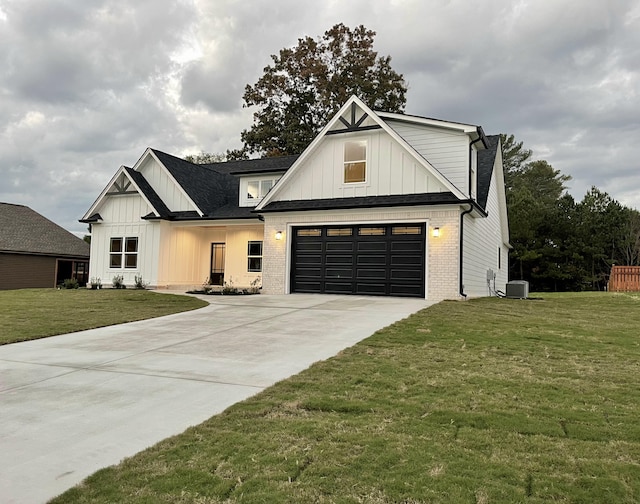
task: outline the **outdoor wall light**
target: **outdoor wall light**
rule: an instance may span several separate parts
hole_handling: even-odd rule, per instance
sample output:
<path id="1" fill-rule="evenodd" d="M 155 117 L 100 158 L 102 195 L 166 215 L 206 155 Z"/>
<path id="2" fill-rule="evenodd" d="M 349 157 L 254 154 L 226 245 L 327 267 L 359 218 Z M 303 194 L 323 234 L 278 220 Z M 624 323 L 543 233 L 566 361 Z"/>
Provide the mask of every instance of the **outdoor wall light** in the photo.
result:
<path id="1" fill-rule="evenodd" d="M 282 240 L 283 234 L 283 232 L 281 231 L 277 231 L 275 234 L 275 239 L 278 240 Z"/>
<path id="2" fill-rule="evenodd" d="M 440 236 L 440 228 L 438 227 L 434 227 L 432 230 L 432 235 L 435 239 L 436 238 Z"/>

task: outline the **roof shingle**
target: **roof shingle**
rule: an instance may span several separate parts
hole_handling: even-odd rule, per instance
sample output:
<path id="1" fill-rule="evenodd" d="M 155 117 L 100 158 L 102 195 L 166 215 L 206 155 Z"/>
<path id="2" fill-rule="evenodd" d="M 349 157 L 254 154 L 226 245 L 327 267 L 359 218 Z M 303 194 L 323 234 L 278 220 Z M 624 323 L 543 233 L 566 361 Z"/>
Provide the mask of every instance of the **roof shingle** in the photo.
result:
<path id="1" fill-rule="evenodd" d="M 8 252 L 56 256 L 63 256 L 89 258 L 90 246 L 82 240 L 28 207 L 9 203 L 0 203 L 0 252 Z"/>

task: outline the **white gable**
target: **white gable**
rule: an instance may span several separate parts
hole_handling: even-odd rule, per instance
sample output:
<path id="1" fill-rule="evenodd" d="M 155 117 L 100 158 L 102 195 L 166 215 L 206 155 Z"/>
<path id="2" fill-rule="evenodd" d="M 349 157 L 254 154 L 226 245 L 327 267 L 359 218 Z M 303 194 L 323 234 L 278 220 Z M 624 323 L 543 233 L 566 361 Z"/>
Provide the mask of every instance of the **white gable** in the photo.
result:
<path id="1" fill-rule="evenodd" d="M 136 208 L 140 208 L 138 218 L 151 213 L 158 215 L 156 211 L 128 174 L 125 167 L 122 165 L 84 216 L 83 219 L 87 219 L 95 213 L 99 213 L 103 220 L 107 220 L 107 211 L 111 215 L 115 212 L 114 207 L 124 201 L 122 210 L 122 214 L 128 216 L 134 207 L 131 203 L 135 198 L 136 204 Z M 127 217 L 130 221 L 131 217 Z"/>
<path id="2" fill-rule="evenodd" d="M 417 161 L 414 155 L 394 140 L 388 133 L 380 128 L 359 133 L 347 133 L 326 136 L 314 153 L 300 165 L 292 177 L 278 195 L 278 200 L 298 200 L 410 194 L 415 193 L 445 192 L 449 190 L 426 168 Z M 361 183 L 344 183 L 344 156 L 345 142 L 366 141 L 366 180 Z"/>
<path id="3" fill-rule="evenodd" d="M 168 172 L 154 156 L 150 155 L 144 155 L 134 168 L 142 174 L 170 211 L 198 211 L 196 206 L 176 181 L 172 178 Z"/>
<path id="4" fill-rule="evenodd" d="M 258 211 L 272 201 L 394 195 L 421 193 L 451 192 L 460 199 L 465 199 L 464 193 L 442 175 L 424 157 L 373 111 L 353 95 L 318 135 L 273 189 L 257 207 Z M 355 183 L 344 183 L 345 159 L 345 144 L 349 141 L 366 141 L 366 180 Z"/>
<path id="5" fill-rule="evenodd" d="M 152 208 L 139 194 L 125 194 L 117 196 L 110 196 L 104 199 L 98 209 L 104 223 L 139 223 L 142 217 L 154 212 Z"/>

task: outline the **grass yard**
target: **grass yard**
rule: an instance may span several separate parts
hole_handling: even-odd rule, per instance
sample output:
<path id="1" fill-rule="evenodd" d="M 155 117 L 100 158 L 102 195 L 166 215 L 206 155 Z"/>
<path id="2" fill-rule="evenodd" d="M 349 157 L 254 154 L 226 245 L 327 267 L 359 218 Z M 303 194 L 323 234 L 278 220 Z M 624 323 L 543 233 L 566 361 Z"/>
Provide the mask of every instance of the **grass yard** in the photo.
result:
<path id="1" fill-rule="evenodd" d="M 59 503 L 332 503 L 640 503 L 640 295 L 584 293 L 545 295 L 543 300 L 484 299 L 441 303 L 381 331 L 344 352 L 270 388 L 174 438 L 168 439 L 115 466 L 98 472 L 52 502 Z"/>
<path id="2" fill-rule="evenodd" d="M 207 303 L 196 298 L 184 296 L 154 293 L 146 290 L 119 290 L 109 289 L 93 290 L 87 289 L 67 290 L 45 289 L 26 289 L 18 290 L 0 291 L 0 345 L 100 327 L 145 319 L 191 310 L 205 306 Z"/>

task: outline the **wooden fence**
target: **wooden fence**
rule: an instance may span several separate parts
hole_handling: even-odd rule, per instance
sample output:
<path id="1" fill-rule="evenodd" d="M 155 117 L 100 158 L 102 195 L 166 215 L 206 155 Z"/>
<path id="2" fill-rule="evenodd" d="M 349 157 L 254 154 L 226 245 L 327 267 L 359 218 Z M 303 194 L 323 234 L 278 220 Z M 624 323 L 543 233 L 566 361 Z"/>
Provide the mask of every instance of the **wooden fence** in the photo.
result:
<path id="1" fill-rule="evenodd" d="M 608 287 L 609 292 L 640 292 L 640 266 L 613 266 L 611 272 Z"/>

